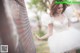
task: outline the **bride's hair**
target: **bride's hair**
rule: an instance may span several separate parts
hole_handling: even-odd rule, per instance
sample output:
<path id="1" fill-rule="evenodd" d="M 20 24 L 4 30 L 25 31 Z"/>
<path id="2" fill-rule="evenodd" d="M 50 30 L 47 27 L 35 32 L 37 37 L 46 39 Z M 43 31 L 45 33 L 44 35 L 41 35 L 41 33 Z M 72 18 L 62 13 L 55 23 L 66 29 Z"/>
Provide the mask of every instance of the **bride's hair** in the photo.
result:
<path id="1" fill-rule="evenodd" d="M 56 14 L 57 10 L 57 9 L 60 4 L 56 4 L 55 1 L 56 0 L 53 0 L 51 5 L 50 6 L 50 15 L 53 16 Z M 67 4 L 61 4 L 63 5 L 63 9 L 62 14 L 64 12 L 67 6 Z M 59 0 L 59 2 L 63 2 L 63 0 Z"/>

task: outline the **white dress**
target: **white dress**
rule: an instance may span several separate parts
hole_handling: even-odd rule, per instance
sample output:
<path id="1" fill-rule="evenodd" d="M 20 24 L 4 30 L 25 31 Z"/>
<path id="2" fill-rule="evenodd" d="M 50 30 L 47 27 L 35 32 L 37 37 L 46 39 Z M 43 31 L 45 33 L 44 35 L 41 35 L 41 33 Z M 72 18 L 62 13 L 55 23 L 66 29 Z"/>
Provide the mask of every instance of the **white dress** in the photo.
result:
<path id="1" fill-rule="evenodd" d="M 53 29 L 53 33 L 48 39 L 48 44 L 50 49 L 50 53 L 63 53 L 73 49 L 77 49 L 80 48 L 80 31 L 72 27 L 67 28 L 69 27 L 67 27 L 68 21 L 68 19 L 66 18 L 61 22 L 62 21 L 55 20 L 52 18 L 50 19 L 48 24 L 51 23 L 53 23 L 53 27 L 54 25 Z"/>

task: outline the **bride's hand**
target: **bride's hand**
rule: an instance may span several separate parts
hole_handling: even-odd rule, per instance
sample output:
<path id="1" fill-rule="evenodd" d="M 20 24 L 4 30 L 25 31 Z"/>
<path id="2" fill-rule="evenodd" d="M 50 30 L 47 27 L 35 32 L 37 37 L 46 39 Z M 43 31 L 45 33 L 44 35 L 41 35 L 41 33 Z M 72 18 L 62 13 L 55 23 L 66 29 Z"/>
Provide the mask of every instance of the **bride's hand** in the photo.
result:
<path id="1" fill-rule="evenodd" d="M 40 37 L 37 35 L 35 35 L 36 39 L 41 40 L 42 40 L 41 37 Z"/>

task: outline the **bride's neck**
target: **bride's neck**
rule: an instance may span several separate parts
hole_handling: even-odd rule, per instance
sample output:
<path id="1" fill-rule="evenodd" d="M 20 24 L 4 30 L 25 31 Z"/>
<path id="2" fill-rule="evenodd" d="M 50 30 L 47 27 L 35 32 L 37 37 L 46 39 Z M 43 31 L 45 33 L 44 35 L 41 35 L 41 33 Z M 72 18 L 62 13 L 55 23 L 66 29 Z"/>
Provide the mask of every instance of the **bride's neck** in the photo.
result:
<path id="1" fill-rule="evenodd" d="M 60 17 L 62 15 L 60 14 L 55 14 L 54 17 Z"/>

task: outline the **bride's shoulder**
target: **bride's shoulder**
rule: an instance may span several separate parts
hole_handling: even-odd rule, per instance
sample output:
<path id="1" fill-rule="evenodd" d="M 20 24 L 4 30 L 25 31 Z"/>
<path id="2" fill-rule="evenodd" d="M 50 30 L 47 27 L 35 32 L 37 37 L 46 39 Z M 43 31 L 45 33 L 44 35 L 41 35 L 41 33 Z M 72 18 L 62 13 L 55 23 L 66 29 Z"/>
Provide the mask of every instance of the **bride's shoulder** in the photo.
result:
<path id="1" fill-rule="evenodd" d="M 54 18 L 50 16 L 49 18 L 48 16 L 48 19 L 49 23 L 53 23 L 54 19 Z"/>

